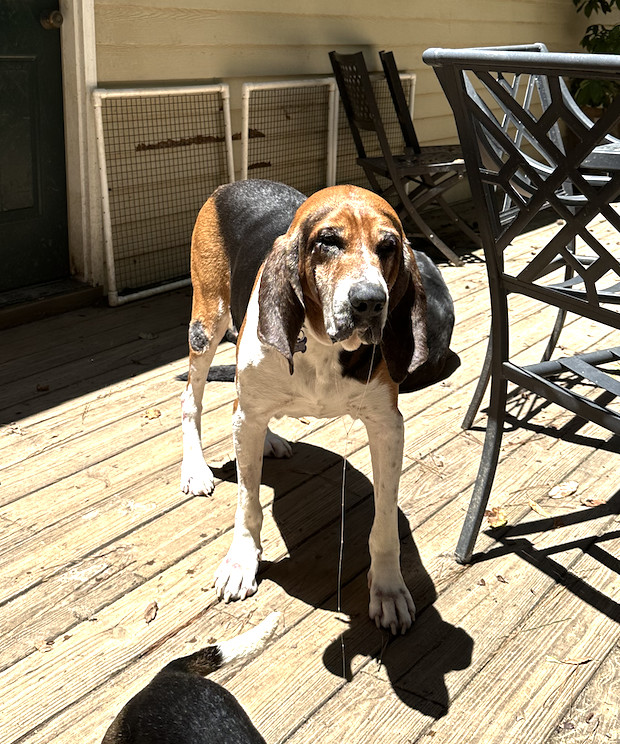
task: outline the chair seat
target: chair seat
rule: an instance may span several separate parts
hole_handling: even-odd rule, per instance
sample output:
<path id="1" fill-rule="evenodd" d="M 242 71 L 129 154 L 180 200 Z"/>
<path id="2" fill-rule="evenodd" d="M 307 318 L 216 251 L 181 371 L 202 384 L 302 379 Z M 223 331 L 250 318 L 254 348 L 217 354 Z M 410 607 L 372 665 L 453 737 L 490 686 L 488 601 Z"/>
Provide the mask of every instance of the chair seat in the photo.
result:
<path id="1" fill-rule="evenodd" d="M 460 146 L 456 145 L 423 146 L 420 153 L 393 154 L 393 159 L 400 175 L 407 177 L 419 177 L 430 174 L 450 173 L 457 172 L 465 173 L 465 164 Z M 367 158 L 359 158 L 358 162 L 362 161 L 376 172 L 387 177 L 389 173 L 388 165 L 384 157 L 369 157 Z"/>

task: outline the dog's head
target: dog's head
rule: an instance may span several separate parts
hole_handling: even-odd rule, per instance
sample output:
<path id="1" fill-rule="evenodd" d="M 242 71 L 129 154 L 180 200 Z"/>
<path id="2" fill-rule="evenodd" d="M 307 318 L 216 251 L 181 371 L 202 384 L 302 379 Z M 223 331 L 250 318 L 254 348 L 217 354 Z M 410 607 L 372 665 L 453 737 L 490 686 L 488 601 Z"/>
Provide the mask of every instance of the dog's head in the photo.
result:
<path id="1" fill-rule="evenodd" d="M 287 233 L 276 240 L 263 268 L 260 286 L 259 335 L 263 341 L 275 347 L 287 358 L 292 372 L 295 343 L 305 318 L 310 334 L 327 345 L 339 342 L 345 351 L 353 351 L 363 344 L 379 344 L 393 380 L 397 383 L 426 360 L 425 297 L 417 265 L 397 214 L 387 202 L 373 192 L 353 186 L 335 186 L 316 192 L 300 206 Z"/>

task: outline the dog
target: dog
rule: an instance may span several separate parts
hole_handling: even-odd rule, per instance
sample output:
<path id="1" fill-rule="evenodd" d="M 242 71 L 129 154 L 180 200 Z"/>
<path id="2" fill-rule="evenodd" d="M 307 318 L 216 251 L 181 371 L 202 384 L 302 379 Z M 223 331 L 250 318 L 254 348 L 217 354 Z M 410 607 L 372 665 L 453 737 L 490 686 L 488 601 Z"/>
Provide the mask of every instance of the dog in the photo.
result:
<path id="1" fill-rule="evenodd" d="M 280 613 L 274 611 L 257 626 L 237 637 L 221 643 L 208 646 L 190 655 L 170 662 L 139 692 L 123 707 L 106 732 L 101 744 L 202 744 L 207 741 L 211 744 L 266 744 L 264 739 L 234 696 L 223 687 L 204 677 L 231 661 L 248 657 L 261 651 L 277 628 Z"/>
<path id="2" fill-rule="evenodd" d="M 183 453 L 181 487 L 185 493 L 210 495 L 214 487 L 213 475 L 203 458 L 200 434 L 201 404 L 207 374 L 218 344 L 232 320 L 238 329 L 236 378 L 237 392 L 232 425 L 238 476 L 238 500 L 232 544 L 214 579 L 218 596 L 226 601 L 246 598 L 257 590 L 256 576 L 261 555 L 260 533 L 262 522 L 259 491 L 263 454 L 290 457 L 291 445 L 268 429 L 269 420 L 286 415 L 327 417 L 348 414 L 363 421 L 367 430 L 373 468 L 375 516 L 370 535 L 369 614 L 377 626 L 404 633 L 415 618 L 415 606 L 400 572 L 397 503 L 405 427 L 398 406 L 399 383 L 416 386 L 439 376 L 446 362 L 454 320 L 453 302 L 439 271 L 427 257 L 412 250 L 395 210 L 376 193 L 354 186 L 336 186 L 320 190 L 308 198 L 288 185 L 252 179 L 218 187 L 200 211 L 192 235 L 191 258 L 193 301 L 189 335 L 189 374 L 182 400 Z"/>

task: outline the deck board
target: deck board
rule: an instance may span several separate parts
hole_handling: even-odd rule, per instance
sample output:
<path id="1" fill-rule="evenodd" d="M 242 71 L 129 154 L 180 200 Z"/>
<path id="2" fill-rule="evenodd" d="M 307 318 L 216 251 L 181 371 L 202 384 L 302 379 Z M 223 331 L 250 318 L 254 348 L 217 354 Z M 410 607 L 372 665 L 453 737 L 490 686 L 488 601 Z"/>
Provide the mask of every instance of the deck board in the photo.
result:
<path id="1" fill-rule="evenodd" d="M 284 614 L 275 640 L 257 659 L 213 675 L 237 695 L 268 742 L 392 742 L 541 742 L 560 743 L 620 739 L 618 682 L 620 530 L 617 473 L 618 440 L 589 424 L 561 439 L 543 433 L 571 421 L 569 416 L 552 405 L 540 411 L 529 427 L 506 431 L 490 505 L 504 508 L 509 523 L 502 532 L 483 528 L 476 547 L 481 559 L 464 568 L 451 558 L 477 470 L 486 419 L 481 411 L 471 432 L 460 429 L 486 350 L 489 314 L 484 264 L 476 256 L 463 267 L 442 267 L 456 303 L 457 324 L 452 345 L 461 362 L 450 378 L 399 398 L 407 429 L 398 515 L 403 572 L 418 607 L 418 620 L 406 637 L 390 639 L 367 620 L 368 535 L 372 518 L 371 458 L 363 426 L 339 419 L 281 419 L 273 428 L 293 442 L 293 459 L 265 462 L 261 490 L 264 553 L 258 594 L 244 602 L 225 605 L 216 600 L 211 577 L 230 545 L 236 498 L 230 423 L 233 384 L 210 382 L 204 399 L 203 438 L 208 462 L 216 466 L 217 486 L 213 497 L 186 497 L 178 488 L 181 452 L 179 399 L 184 383 L 189 291 L 183 290 L 118 308 L 87 308 L 0 332 L 0 729 L 2 742 L 95 744 L 123 703 L 169 660 L 256 622 L 275 608 Z M 553 317 L 520 297 L 514 304 L 519 316 L 511 330 L 513 349 L 525 358 L 539 358 Z M 570 320 L 560 342 L 565 349 L 595 346 L 609 333 L 598 326 Z M 336 603 L 343 455 L 347 455 L 342 604 Z M 549 488 L 570 478 L 579 482 L 578 492 L 562 499 L 550 499 Z M 545 228 L 519 239 L 516 251 L 527 251 L 544 239 Z M 235 348 L 224 342 L 214 364 L 232 364 Z M 153 600 L 160 609 L 150 624 L 143 613 Z M 517 396 L 511 403 L 515 411 L 525 403 Z"/>

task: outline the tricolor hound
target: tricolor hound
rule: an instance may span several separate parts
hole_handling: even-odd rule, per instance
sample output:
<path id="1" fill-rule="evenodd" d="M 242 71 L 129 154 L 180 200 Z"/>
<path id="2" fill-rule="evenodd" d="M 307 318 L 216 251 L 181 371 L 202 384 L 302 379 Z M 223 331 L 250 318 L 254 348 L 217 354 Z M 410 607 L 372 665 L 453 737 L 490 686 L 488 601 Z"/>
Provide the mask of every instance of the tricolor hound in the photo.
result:
<path id="1" fill-rule="evenodd" d="M 398 408 L 399 383 L 419 384 L 435 379 L 445 365 L 454 320 L 452 299 L 437 269 L 427 257 L 411 250 L 396 212 L 377 194 L 351 185 L 326 188 L 307 198 L 287 185 L 253 179 L 222 186 L 213 193 L 199 213 L 192 237 L 191 260 L 193 303 L 189 334 L 189 378 L 182 400 L 183 442 L 182 491 L 209 495 L 214 487 L 213 475 L 203 458 L 200 432 L 201 404 L 205 383 L 216 348 L 232 320 L 239 330 L 237 346 L 237 399 L 233 415 L 233 433 L 238 475 L 238 502 L 232 546 L 216 573 L 215 588 L 223 600 L 243 599 L 257 591 L 256 575 L 261 555 L 260 533 L 262 521 L 259 492 L 263 454 L 290 457 L 291 446 L 268 429 L 269 420 L 284 415 L 330 417 L 347 414 L 361 419 L 367 430 L 374 475 L 375 516 L 370 535 L 369 615 L 380 626 L 405 633 L 415 616 L 415 606 L 400 572 L 397 503 L 403 451 L 404 423 Z"/>

